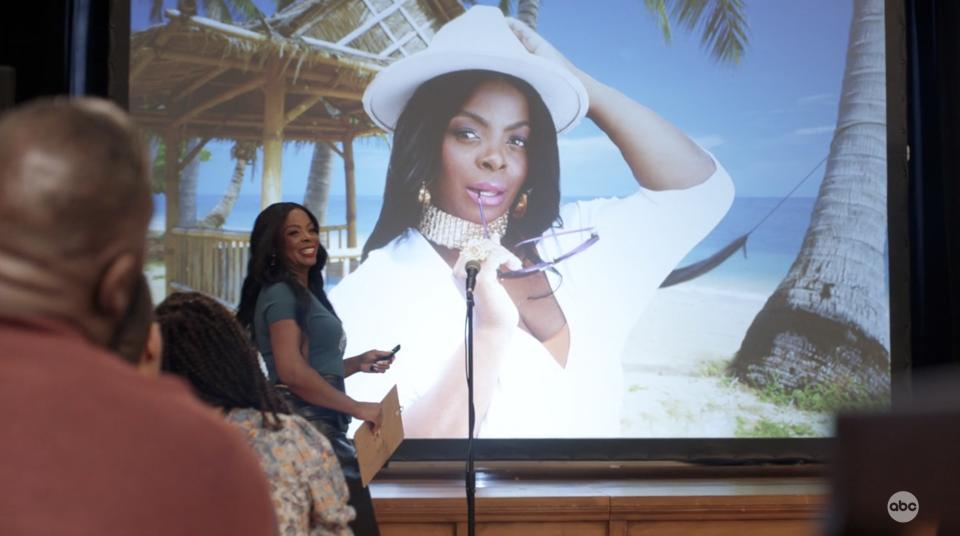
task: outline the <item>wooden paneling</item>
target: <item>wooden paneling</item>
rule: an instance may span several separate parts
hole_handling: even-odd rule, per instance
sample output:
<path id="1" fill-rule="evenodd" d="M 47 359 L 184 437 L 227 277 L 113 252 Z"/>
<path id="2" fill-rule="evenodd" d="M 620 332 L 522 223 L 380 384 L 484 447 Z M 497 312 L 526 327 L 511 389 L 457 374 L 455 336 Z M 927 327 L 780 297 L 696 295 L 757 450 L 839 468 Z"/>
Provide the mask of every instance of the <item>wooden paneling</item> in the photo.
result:
<path id="1" fill-rule="evenodd" d="M 813 536 L 821 533 L 819 526 L 809 521 L 673 521 L 669 522 L 637 522 L 629 524 L 626 532 L 627 536 L 734 536 L 753 535 L 798 536 Z"/>
<path id="2" fill-rule="evenodd" d="M 818 516 L 826 505 L 823 496 L 801 495 L 780 495 L 730 495 L 708 496 L 687 495 L 673 496 L 615 497 L 611 498 L 611 518 L 618 520 L 685 520 L 689 521 L 722 520 L 761 520 L 806 519 Z"/>
<path id="3" fill-rule="evenodd" d="M 380 521 L 380 530 L 381 536 L 455 536 L 456 532 L 456 523 L 384 523 Z"/>
<path id="4" fill-rule="evenodd" d="M 607 522 L 584 522 L 572 521 L 570 522 L 555 522 L 525 523 L 518 522 L 508 523 L 478 523 L 476 532 L 478 536 L 607 536 Z"/>
<path id="5" fill-rule="evenodd" d="M 826 504 L 824 483 L 816 477 L 783 477 L 779 478 L 646 479 L 640 478 L 608 479 L 487 479 L 477 493 L 477 534 L 485 536 L 608 535 L 616 536 L 679 535 L 805 535 L 818 533 Z M 414 479 L 376 480 L 371 488 L 378 519 L 384 534 L 389 536 L 438 535 L 466 536 L 466 509 L 462 480 Z"/>

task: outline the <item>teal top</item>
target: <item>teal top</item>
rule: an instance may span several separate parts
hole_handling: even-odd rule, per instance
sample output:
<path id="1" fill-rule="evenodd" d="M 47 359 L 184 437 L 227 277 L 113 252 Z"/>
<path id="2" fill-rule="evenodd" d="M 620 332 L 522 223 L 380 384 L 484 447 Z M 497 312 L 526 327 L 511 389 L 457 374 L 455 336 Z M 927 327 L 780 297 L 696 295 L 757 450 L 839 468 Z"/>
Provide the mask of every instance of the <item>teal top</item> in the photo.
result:
<path id="1" fill-rule="evenodd" d="M 319 373 L 344 377 L 344 365 L 343 360 L 346 343 L 346 338 L 341 321 L 309 291 L 310 304 L 306 319 L 308 343 L 308 361 L 310 366 Z M 285 283 L 280 282 L 262 288 L 257 299 L 254 317 L 254 326 L 257 346 L 264 359 L 270 380 L 277 383 L 278 377 L 270 337 L 269 326 L 278 321 L 286 319 L 296 320 L 296 299 L 293 290 Z"/>

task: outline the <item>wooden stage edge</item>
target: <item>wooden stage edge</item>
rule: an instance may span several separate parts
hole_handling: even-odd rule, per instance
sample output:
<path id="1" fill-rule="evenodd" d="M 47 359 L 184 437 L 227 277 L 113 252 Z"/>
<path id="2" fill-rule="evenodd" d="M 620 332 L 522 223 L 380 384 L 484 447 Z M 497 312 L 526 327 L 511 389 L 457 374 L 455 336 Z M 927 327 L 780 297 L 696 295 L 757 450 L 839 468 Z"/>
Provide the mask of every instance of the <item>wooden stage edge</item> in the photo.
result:
<path id="1" fill-rule="evenodd" d="M 693 535 L 804 535 L 821 533 L 828 492 L 823 465 L 724 467 L 705 467 L 675 462 L 486 462 L 478 464 L 477 503 L 477 535 L 602 535 L 631 536 L 688 534 Z M 466 536 L 466 508 L 462 462 L 393 462 L 370 486 L 383 536 L 434 535 Z"/>

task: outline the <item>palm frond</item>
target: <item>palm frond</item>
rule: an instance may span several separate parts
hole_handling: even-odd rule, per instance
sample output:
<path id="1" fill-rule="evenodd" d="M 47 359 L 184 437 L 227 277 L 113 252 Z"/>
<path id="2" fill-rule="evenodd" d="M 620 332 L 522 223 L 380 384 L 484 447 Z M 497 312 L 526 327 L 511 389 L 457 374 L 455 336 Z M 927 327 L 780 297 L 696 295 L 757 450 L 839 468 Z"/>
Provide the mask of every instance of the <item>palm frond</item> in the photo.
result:
<path id="1" fill-rule="evenodd" d="M 672 4 L 670 12 L 674 19 L 681 25 L 688 30 L 693 30 L 700 20 L 708 4 L 712 0 L 670 0 Z"/>
<path id="2" fill-rule="evenodd" d="M 743 0 L 670 0 L 672 6 L 670 12 L 677 23 L 691 31 L 701 28 L 701 44 L 717 61 L 738 64 L 748 44 L 748 28 Z"/>
<path id="3" fill-rule="evenodd" d="M 645 7 L 655 16 L 657 26 L 663 34 L 664 41 L 668 44 L 670 43 L 672 38 L 671 31 L 670 21 L 667 10 L 665 0 L 644 0 Z"/>

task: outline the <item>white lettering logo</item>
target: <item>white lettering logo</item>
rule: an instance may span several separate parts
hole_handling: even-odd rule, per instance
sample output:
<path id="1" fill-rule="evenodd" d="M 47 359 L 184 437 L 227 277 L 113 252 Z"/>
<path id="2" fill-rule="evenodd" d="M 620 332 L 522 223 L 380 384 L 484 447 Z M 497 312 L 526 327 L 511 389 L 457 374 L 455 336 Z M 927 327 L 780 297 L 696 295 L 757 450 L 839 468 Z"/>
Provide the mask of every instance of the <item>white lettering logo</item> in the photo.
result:
<path id="1" fill-rule="evenodd" d="M 907 491 L 900 491 L 893 494 L 888 500 L 887 509 L 889 514 L 892 519 L 900 523 L 906 523 L 912 521 L 918 515 L 919 507 L 919 503 L 916 497 L 911 493 Z"/>

